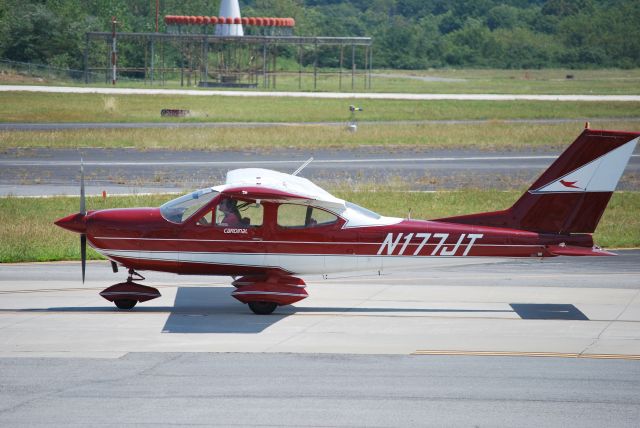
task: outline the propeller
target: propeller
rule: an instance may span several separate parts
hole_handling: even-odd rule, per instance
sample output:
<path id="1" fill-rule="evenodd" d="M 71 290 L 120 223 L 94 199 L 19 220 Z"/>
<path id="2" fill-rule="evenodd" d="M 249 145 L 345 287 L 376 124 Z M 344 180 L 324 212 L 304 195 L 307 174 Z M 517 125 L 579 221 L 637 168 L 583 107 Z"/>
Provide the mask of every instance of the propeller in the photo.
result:
<path id="1" fill-rule="evenodd" d="M 85 190 L 84 173 L 84 165 L 82 157 L 81 162 L 80 170 L 81 174 L 80 193 L 80 214 L 85 217 L 86 214 Z M 80 236 L 81 267 L 82 269 L 82 279 L 83 285 L 85 281 L 86 261 L 86 233 L 81 233 Z"/>

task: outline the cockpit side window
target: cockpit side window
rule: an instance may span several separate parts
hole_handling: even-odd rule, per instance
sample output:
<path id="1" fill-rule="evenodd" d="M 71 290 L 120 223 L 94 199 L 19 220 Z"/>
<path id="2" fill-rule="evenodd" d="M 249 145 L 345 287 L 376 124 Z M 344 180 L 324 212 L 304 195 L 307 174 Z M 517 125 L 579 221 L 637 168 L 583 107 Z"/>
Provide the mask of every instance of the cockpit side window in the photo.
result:
<path id="1" fill-rule="evenodd" d="M 263 225 L 263 205 L 250 201 L 250 202 L 228 197 L 223 197 L 218 201 L 217 205 L 203 214 L 196 224 L 200 226 L 213 226 L 238 228 L 259 227 Z"/>
<path id="2" fill-rule="evenodd" d="M 215 210 L 215 225 L 222 227 L 239 227 L 243 228 L 250 227 L 259 227 L 263 225 L 264 209 L 262 205 L 251 201 L 244 201 L 228 197 L 220 200 Z"/>
<path id="3" fill-rule="evenodd" d="M 292 204 L 282 204 L 278 207 L 277 222 L 278 226 L 285 228 L 307 228 L 323 226 L 333 224 L 338 221 L 338 217 L 330 212 L 311 206 Z"/>

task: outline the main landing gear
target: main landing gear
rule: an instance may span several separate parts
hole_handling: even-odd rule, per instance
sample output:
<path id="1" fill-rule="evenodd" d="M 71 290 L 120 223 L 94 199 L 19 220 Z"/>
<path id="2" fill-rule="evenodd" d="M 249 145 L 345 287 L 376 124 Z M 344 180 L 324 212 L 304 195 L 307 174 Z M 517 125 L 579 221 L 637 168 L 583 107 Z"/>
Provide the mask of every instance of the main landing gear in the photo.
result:
<path id="1" fill-rule="evenodd" d="M 260 315 L 267 315 L 273 313 L 278 306 L 290 305 L 309 296 L 305 289 L 306 285 L 302 279 L 290 276 L 266 275 L 259 275 L 257 276 L 247 276 L 237 279 L 232 283 L 237 289 L 231 295 L 241 302 L 247 304 L 254 313 Z"/>
<path id="2" fill-rule="evenodd" d="M 278 305 L 278 304 L 274 302 L 262 301 L 252 301 L 247 303 L 249 307 L 255 314 L 262 315 L 268 315 L 274 312 Z"/>
<path id="3" fill-rule="evenodd" d="M 161 296 L 160 292 L 155 288 L 146 286 L 133 282 L 134 277 L 139 280 L 144 280 L 144 277 L 132 269 L 128 270 L 129 275 L 126 282 L 116 284 L 102 291 L 100 295 L 107 300 L 113 302 L 120 310 L 129 310 L 136 306 L 137 302 L 143 302 L 154 299 Z"/>

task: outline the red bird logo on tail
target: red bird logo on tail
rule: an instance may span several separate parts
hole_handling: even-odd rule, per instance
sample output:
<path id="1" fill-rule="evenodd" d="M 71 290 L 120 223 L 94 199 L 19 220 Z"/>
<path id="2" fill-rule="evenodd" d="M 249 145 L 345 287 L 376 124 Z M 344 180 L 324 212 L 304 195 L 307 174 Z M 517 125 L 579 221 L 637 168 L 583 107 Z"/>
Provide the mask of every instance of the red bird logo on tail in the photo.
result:
<path id="1" fill-rule="evenodd" d="M 564 186 L 570 188 L 580 189 L 580 187 L 576 186 L 577 181 L 570 181 L 560 180 L 560 183 Z"/>

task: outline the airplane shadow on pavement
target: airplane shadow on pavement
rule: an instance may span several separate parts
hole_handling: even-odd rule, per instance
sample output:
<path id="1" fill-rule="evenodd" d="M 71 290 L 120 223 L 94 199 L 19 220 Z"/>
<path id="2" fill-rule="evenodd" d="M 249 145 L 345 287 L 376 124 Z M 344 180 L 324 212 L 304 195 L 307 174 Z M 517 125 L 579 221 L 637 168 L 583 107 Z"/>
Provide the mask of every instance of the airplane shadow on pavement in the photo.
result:
<path id="1" fill-rule="evenodd" d="M 512 303 L 509 309 L 429 308 L 351 307 L 302 307 L 290 306 L 280 307 L 271 315 L 254 315 L 247 306 L 241 304 L 230 295 L 234 287 L 195 287 L 178 287 L 173 306 L 152 306 L 152 302 L 135 307 L 132 311 L 121 311 L 112 306 L 86 307 L 54 307 L 43 309 L 22 309 L 18 312 L 103 313 L 125 314 L 146 313 L 168 313 L 169 315 L 162 329 L 162 333 L 213 333 L 254 334 L 259 333 L 289 316 L 297 314 L 340 314 L 349 315 L 422 314 L 436 313 L 449 314 L 495 314 L 514 313 L 524 320 L 589 320 L 586 316 L 572 304 L 534 304 Z M 5 310 L 13 312 L 17 310 Z"/>
<path id="2" fill-rule="evenodd" d="M 266 316 L 254 315 L 247 306 L 242 304 L 230 295 L 236 289 L 233 287 L 178 287 L 173 309 L 162 330 L 163 333 L 258 333 L 290 315 L 289 313 L 284 313 L 279 309 L 273 314 Z"/>
<path id="3" fill-rule="evenodd" d="M 163 329 L 163 333 L 259 333 L 270 326 L 291 315 L 320 313 L 339 314 L 370 314 L 375 315 L 396 313 L 436 313 L 479 314 L 516 313 L 521 319 L 552 320 L 589 320 L 586 316 L 572 304 L 510 304 L 511 310 L 492 309 L 420 308 L 351 307 L 303 307 L 289 306 L 278 308 L 272 315 L 258 316 L 251 313 L 248 307 L 240 305 L 231 295 L 233 288 L 229 287 L 180 287 L 177 292 L 174 307 Z"/>
<path id="4" fill-rule="evenodd" d="M 291 315 L 300 314 L 326 313 L 331 314 L 362 314 L 366 313 L 374 315 L 389 313 L 512 313 L 514 310 L 454 309 L 360 307 L 301 307 L 291 306 L 279 307 L 272 315 L 254 315 L 247 306 L 241 304 L 231 296 L 232 287 L 179 287 L 177 291 L 174 308 L 164 326 L 163 333 L 259 333 L 270 326 Z"/>

